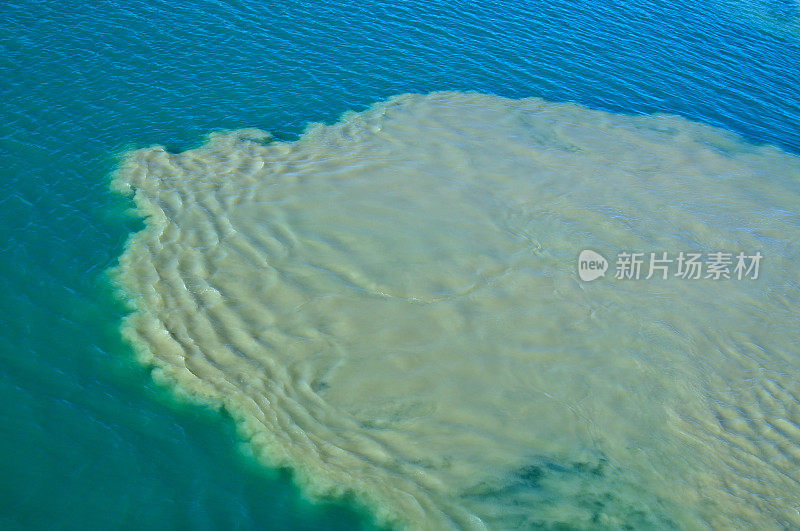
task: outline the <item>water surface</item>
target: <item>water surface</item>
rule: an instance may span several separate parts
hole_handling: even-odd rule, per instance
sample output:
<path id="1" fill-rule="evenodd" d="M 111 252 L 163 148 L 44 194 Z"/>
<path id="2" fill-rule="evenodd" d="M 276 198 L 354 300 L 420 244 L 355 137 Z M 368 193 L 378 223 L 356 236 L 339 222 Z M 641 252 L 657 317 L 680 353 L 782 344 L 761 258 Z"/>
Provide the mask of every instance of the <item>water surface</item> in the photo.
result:
<path id="1" fill-rule="evenodd" d="M 120 522 L 157 528 L 179 526 L 261 528 L 359 526 L 365 517 L 338 507 L 311 505 L 286 476 L 273 476 L 239 449 L 242 440 L 223 413 L 183 405 L 164 387 L 154 384 L 118 334 L 125 308 L 116 301 L 106 271 L 115 264 L 129 235 L 143 229 L 141 219 L 126 212 L 133 204 L 109 191 L 109 177 L 117 165 L 116 154 L 160 143 L 176 153 L 201 144 L 209 131 L 258 127 L 284 140 L 297 139 L 308 122 L 334 122 L 347 110 L 361 111 L 393 95 L 444 90 L 474 91 L 514 98 L 537 96 L 552 102 L 573 101 L 589 108 L 632 114 L 669 113 L 736 132 L 752 143 L 768 142 L 796 154 L 800 148 L 800 75 L 797 37 L 770 29 L 753 17 L 765 4 L 780 16 L 792 3 L 746 2 L 737 5 L 696 2 L 544 2 L 460 4 L 437 2 L 322 2 L 311 5 L 293 2 L 95 2 L 90 4 L 5 2 L 0 20 L 0 285 L 3 317 L 0 322 L 0 395 L 4 402 L 0 494 L 2 526 L 114 527 Z M 755 417 L 754 425 L 767 430 L 767 421 Z"/>
<path id="2" fill-rule="evenodd" d="M 794 377 L 798 253 L 790 245 L 800 238 L 800 158 L 771 147 L 755 147 L 728 133 L 672 116 L 625 116 L 536 99 L 514 100 L 471 93 L 444 92 L 396 97 L 359 114 L 349 113 L 333 126 L 315 125 L 296 142 L 276 142 L 265 132 L 245 130 L 213 135 L 203 147 L 172 155 L 159 146 L 128 154 L 113 187 L 133 197 L 148 226 L 126 247 L 117 276 L 135 311 L 123 329 L 144 362 L 156 366 L 158 377 L 203 400 L 220 403 L 232 412 L 267 462 L 292 467 L 307 490 L 332 496 L 351 491 L 387 523 L 422 528 L 519 528 L 545 525 L 679 528 L 795 525 L 800 393 Z M 677 276 L 583 283 L 576 276 L 576 253 L 585 247 L 604 250 L 747 251 L 767 257 L 758 273 L 716 279 L 709 268 L 696 281 Z"/>

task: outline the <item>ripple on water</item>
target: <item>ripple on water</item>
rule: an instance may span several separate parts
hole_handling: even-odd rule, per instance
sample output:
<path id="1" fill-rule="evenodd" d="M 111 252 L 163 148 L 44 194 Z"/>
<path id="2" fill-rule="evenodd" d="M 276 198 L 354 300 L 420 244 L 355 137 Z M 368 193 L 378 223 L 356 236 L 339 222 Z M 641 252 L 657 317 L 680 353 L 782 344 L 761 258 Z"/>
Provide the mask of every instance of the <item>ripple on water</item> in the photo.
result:
<path id="1" fill-rule="evenodd" d="M 388 521 L 435 527 L 451 523 L 467 527 L 548 524 L 670 527 L 800 524 L 791 498 L 797 491 L 798 387 L 789 370 L 796 366 L 796 271 L 798 227 L 800 160 L 775 148 L 751 146 L 730 133 L 671 116 L 623 116 L 537 99 L 513 100 L 487 95 L 450 92 L 399 96 L 328 126 L 314 125 L 295 143 L 278 142 L 253 129 L 215 135 L 199 149 L 172 154 L 159 147 L 130 152 L 113 184 L 118 190 L 132 194 L 148 226 L 126 249 L 116 275 L 135 309 L 124 329 L 145 362 L 157 365 L 162 376 L 201 399 L 224 403 L 269 462 L 292 466 L 309 491 L 335 495 L 354 492 Z M 574 271 L 577 252 L 586 247 L 603 251 L 762 251 L 766 264 L 758 281 L 579 282 Z"/>

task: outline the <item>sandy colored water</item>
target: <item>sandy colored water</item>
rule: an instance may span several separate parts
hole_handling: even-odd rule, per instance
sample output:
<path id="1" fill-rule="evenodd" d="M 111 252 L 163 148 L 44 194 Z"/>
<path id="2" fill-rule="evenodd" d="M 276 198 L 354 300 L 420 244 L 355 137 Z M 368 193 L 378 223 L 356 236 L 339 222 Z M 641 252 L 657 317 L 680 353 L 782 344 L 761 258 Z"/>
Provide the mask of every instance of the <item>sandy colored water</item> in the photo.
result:
<path id="1" fill-rule="evenodd" d="M 278 142 L 257 129 L 215 134 L 200 148 L 174 155 L 157 146 L 129 153 L 113 183 L 117 190 L 132 194 L 148 228 L 131 238 L 116 274 L 134 309 L 123 331 L 156 374 L 192 396 L 227 407 L 269 463 L 290 466 L 309 492 L 327 495 L 355 494 L 389 523 L 427 528 L 466 527 L 508 528 L 536 524 L 720 527 L 800 525 L 800 386 L 797 382 L 800 160 L 773 147 L 751 146 L 732 134 L 672 116 L 626 116 L 535 99 L 513 100 L 465 92 L 398 96 L 330 126 L 315 124 L 297 142 Z M 620 250 L 762 252 L 764 259 L 758 280 L 579 281 L 575 261 L 585 247 L 613 256 Z"/>

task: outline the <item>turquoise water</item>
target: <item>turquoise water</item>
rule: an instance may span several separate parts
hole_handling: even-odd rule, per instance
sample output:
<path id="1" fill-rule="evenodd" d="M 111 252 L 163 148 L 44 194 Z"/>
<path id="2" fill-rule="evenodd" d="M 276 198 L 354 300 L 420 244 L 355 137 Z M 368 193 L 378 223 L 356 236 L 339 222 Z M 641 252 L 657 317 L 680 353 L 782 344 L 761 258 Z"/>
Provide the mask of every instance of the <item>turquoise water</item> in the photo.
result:
<path id="1" fill-rule="evenodd" d="M 3 293 L 0 326 L 0 396 L 4 403 L 0 460 L 0 526 L 137 527 L 349 528 L 372 525 L 370 516 L 346 501 L 314 504 L 292 485 L 289 473 L 262 468 L 247 452 L 230 419 L 221 413 L 182 403 L 153 382 L 118 335 L 124 308 L 116 299 L 105 272 L 115 263 L 129 234 L 143 226 L 129 211 L 132 203 L 109 192 L 109 178 L 123 149 L 161 143 L 175 152 L 199 144 L 208 131 L 256 126 L 284 139 L 295 139 L 309 121 L 332 122 L 346 110 L 361 110 L 393 94 L 451 89 L 480 91 L 510 97 L 538 96 L 552 101 L 573 101 L 593 108 L 626 113 L 672 113 L 737 132 L 754 143 L 773 143 L 790 152 L 800 153 L 800 50 L 796 4 L 782 2 L 720 3 L 623 2 L 485 3 L 478 6 L 447 3 L 320 3 L 313 6 L 289 3 L 98 3 L 84 5 L 7 3 L 0 17 L 0 187 L 0 281 Z"/>

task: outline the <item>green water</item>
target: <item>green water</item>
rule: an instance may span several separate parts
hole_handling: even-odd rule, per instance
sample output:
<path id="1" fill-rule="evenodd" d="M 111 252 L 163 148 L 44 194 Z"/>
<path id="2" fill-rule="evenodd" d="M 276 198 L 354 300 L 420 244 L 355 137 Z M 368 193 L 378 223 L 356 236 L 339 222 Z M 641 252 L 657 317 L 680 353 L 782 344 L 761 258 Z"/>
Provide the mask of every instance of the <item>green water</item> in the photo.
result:
<path id="1" fill-rule="evenodd" d="M 3 408 L 0 471 L 0 526 L 4 528 L 142 528 L 233 528 L 350 528 L 370 525 L 371 518 L 342 503 L 313 503 L 298 491 L 287 472 L 268 469 L 256 463 L 226 414 L 179 402 L 167 388 L 155 384 L 119 335 L 120 320 L 127 311 L 118 299 L 107 276 L 130 233 L 141 229 L 143 223 L 130 212 L 131 203 L 109 192 L 110 178 L 124 143 L 143 143 L 155 133 L 145 115 L 133 115 L 123 123 L 107 116 L 100 125 L 84 115 L 87 103 L 71 99 L 69 108 L 56 109 L 68 100 L 71 75 L 65 65 L 47 75 L 58 78 L 63 94 L 37 83 L 41 75 L 21 79 L 17 97 L 5 101 L 16 113 L 2 124 L 3 193 L 0 220 L 3 247 L 1 255 L 0 344 L 3 353 L 0 392 Z M 192 131 L 179 127 L 172 138 L 194 141 Z M 98 92 L 110 87 L 106 81 L 99 82 Z M 69 122 L 69 116 L 83 116 L 80 122 Z"/>
<path id="2" fill-rule="evenodd" d="M 26 286 L 25 297 L 3 298 L 3 369 L 0 375 L 0 399 L 4 405 L 0 493 L 3 529 L 47 528 L 55 523 L 66 528 L 100 528 L 256 527 L 349 528 L 367 526 L 368 519 L 339 504 L 314 504 L 298 492 L 287 472 L 263 468 L 252 456 L 226 414 L 177 401 L 166 388 L 156 385 L 119 337 L 119 321 L 126 310 L 118 303 L 103 271 L 115 262 L 125 236 L 140 226 L 125 214 L 126 204 L 109 198 L 106 175 L 113 165 L 111 160 L 95 168 L 96 187 L 59 200 L 87 204 L 87 212 L 53 221 L 36 246 L 28 236 L 26 250 L 3 256 L 3 283 Z M 22 218 L 7 198 L 3 212 L 5 228 Z M 15 267 L 24 260 L 28 268 Z M 38 257 L 41 267 L 32 267 Z M 31 208 L 20 201 L 20 208 Z"/>

